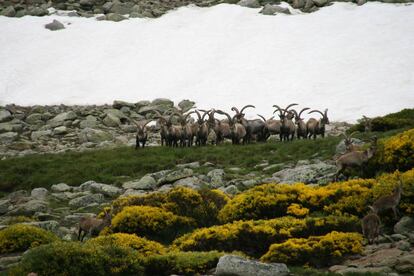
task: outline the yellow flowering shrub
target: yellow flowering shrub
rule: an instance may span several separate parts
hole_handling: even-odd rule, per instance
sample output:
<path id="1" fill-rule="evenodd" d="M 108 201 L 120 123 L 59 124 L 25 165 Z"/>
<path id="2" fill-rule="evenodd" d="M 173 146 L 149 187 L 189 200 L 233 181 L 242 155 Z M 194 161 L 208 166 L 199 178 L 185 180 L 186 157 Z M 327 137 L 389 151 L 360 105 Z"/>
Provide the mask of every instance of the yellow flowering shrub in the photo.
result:
<path id="1" fill-rule="evenodd" d="M 218 226 L 198 229 L 179 238 L 174 241 L 172 248 L 184 251 L 205 251 L 216 250 L 230 252 L 236 250 L 254 257 L 259 257 L 266 252 L 268 248 L 272 243 L 281 242 L 293 237 L 306 237 L 312 235 L 316 235 L 325 234 L 335 230 L 356 231 L 360 221 L 356 217 L 334 216 L 328 216 L 321 218 L 312 218 L 300 219 L 292 217 L 284 217 L 270 220 L 244 221 L 238 221 Z"/>
<path id="2" fill-rule="evenodd" d="M 167 251 L 164 246 L 157 242 L 148 240 L 149 239 L 139 237 L 134 234 L 118 233 L 105 236 L 101 236 L 88 240 L 86 243 L 92 246 L 103 246 L 107 245 L 131 248 L 135 250 L 143 256 L 148 256 L 156 254 L 163 254 Z"/>
<path id="3" fill-rule="evenodd" d="M 165 210 L 157 207 L 143 206 L 130 206 L 125 208 L 112 219 L 112 228 L 113 232 L 129 233 L 148 238 L 152 240 L 162 241 L 165 242 L 173 239 L 180 234 L 187 232 L 196 226 L 193 219 L 176 215 L 171 212 Z"/>
<path id="4" fill-rule="evenodd" d="M 25 251 L 30 248 L 36 247 L 43 244 L 47 244 L 58 240 L 58 237 L 52 233 L 38 227 L 20 224 L 15 224 L 4 229 L 0 231 L 0 254 L 8 253 L 19 252 Z"/>
<path id="5" fill-rule="evenodd" d="M 287 210 L 287 214 L 294 215 L 292 216 L 299 217 L 303 217 L 309 214 L 309 209 L 307 208 L 305 208 L 298 204 L 294 203 L 290 205 Z"/>
<path id="6" fill-rule="evenodd" d="M 261 260 L 267 262 L 274 262 L 298 265 L 303 264 L 307 264 L 319 266 L 327 266 L 339 261 L 346 255 L 357 254 L 362 253 L 362 236 L 357 233 L 346 233 L 334 231 L 323 236 L 312 236 L 306 239 L 304 238 L 298 238 L 290 239 L 284 242 L 271 245 L 267 253 L 261 257 Z"/>
<path id="7" fill-rule="evenodd" d="M 126 247 L 113 245 L 109 246 L 98 246 L 94 244 L 84 244 L 77 242 L 57 242 L 46 245 L 39 246 L 23 256 L 21 263 L 8 271 L 7 275 L 13 276 L 28 275 L 31 271 L 41 275 L 94 275 L 98 276 L 111 275 L 130 275 L 145 276 L 144 268 L 142 265 L 142 256 L 134 250 Z"/>
<path id="8" fill-rule="evenodd" d="M 195 190 L 185 187 L 177 187 L 166 193 L 154 193 L 142 196 L 137 196 L 121 197 L 114 201 L 112 205 L 115 213 L 120 212 L 125 206 L 149 206 L 158 207 L 171 212 L 176 215 L 190 217 L 196 221 L 198 226 L 210 226 L 218 223 L 217 214 L 229 200 L 229 197 L 219 190 L 208 190 L 210 189 Z"/>
<path id="9" fill-rule="evenodd" d="M 402 171 L 410 169 L 414 167 L 414 128 L 393 136 L 385 140 L 380 143 L 380 148 L 374 161 L 375 165 L 379 165 L 388 171 L 397 169 Z"/>

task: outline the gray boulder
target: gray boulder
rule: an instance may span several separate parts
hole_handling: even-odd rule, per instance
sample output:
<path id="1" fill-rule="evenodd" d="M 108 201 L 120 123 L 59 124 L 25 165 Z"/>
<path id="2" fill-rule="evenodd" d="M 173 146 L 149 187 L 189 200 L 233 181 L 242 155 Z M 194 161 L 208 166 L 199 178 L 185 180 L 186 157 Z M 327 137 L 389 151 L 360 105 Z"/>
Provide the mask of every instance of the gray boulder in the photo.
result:
<path id="1" fill-rule="evenodd" d="M 169 99 L 163 98 L 156 98 L 158 99 L 154 99 L 151 103 L 152 105 L 165 106 L 170 107 L 170 108 L 174 107 L 174 102 Z"/>
<path id="2" fill-rule="evenodd" d="M 216 188 L 220 187 L 224 185 L 224 180 L 223 178 L 225 174 L 223 169 L 213 169 L 207 173 L 207 177 L 209 177 L 210 181 L 209 186 L 212 188 Z"/>
<path id="3" fill-rule="evenodd" d="M 0 144 L 7 144 L 11 143 L 16 140 L 18 139 L 18 134 L 14 132 L 8 132 L 0 134 Z"/>
<path id="4" fill-rule="evenodd" d="M 59 229 L 59 224 L 57 221 L 53 220 L 48 220 L 50 221 L 41 221 L 29 222 L 21 223 L 25 225 L 35 226 L 54 233 L 57 233 L 58 227 Z"/>
<path id="5" fill-rule="evenodd" d="M 85 207 L 91 204 L 95 204 L 93 203 L 99 204 L 104 202 L 104 198 L 103 194 L 89 194 L 91 195 L 80 196 L 82 197 L 75 198 L 69 201 L 69 206 L 76 207 Z"/>
<path id="6" fill-rule="evenodd" d="M 115 100 L 113 103 L 113 108 L 117 109 L 121 109 L 123 107 L 130 107 L 128 108 L 133 109 L 135 108 L 135 104 L 126 102 L 124 101 L 119 100 Z M 109 1 L 108 3 L 110 3 Z"/>
<path id="7" fill-rule="evenodd" d="M 158 185 L 162 185 L 168 183 L 172 183 L 176 181 L 184 178 L 191 177 L 193 174 L 193 170 L 186 168 L 175 171 L 173 171 L 158 179 L 157 183 Z"/>
<path id="8" fill-rule="evenodd" d="M 195 102 L 188 100 L 182 100 L 182 101 L 178 103 L 178 105 L 183 112 L 184 113 L 188 111 L 195 106 Z"/>
<path id="9" fill-rule="evenodd" d="M 44 16 L 49 14 L 48 10 L 41 7 L 34 7 L 26 11 L 27 16 L 28 15 L 35 16 Z"/>
<path id="10" fill-rule="evenodd" d="M 0 215 L 2 215 L 8 212 L 10 207 L 12 206 L 12 204 L 10 200 L 8 199 L 0 199 Z"/>
<path id="11" fill-rule="evenodd" d="M 1 11 L 0 14 L 0 15 L 10 17 L 14 17 L 16 14 L 16 12 L 13 6 L 8 6 L 8 7 Z"/>
<path id="12" fill-rule="evenodd" d="M 258 0 L 242 0 L 237 3 L 237 4 L 244 7 L 253 8 L 260 8 L 261 6 Z"/>
<path id="13" fill-rule="evenodd" d="M 37 212 L 46 212 L 48 208 L 48 203 L 42 200 L 34 199 L 17 206 L 7 214 L 15 216 L 18 216 L 16 215 L 32 216 Z"/>
<path id="14" fill-rule="evenodd" d="M 185 187 L 195 189 L 199 189 L 207 185 L 206 183 L 199 178 L 194 176 L 193 177 L 189 177 L 178 180 L 172 185 L 175 187 Z"/>
<path id="15" fill-rule="evenodd" d="M 284 169 L 277 172 L 272 175 L 273 180 L 277 182 L 284 183 L 292 183 L 301 182 L 307 184 L 314 183 L 325 184 L 332 180 L 333 176 L 336 171 L 336 166 L 332 165 L 319 161 L 315 163 L 307 165 L 300 165 L 293 168 Z"/>
<path id="16" fill-rule="evenodd" d="M 218 188 L 223 191 L 225 193 L 229 195 L 235 195 L 239 193 L 240 192 L 238 188 L 234 185 L 230 185 L 224 188 L 222 187 Z"/>
<path id="17" fill-rule="evenodd" d="M 133 2 L 124 2 L 126 3 L 118 2 L 114 2 L 111 7 L 109 11 L 111 13 L 122 15 L 126 15 L 130 13 L 133 6 Z"/>
<path id="18" fill-rule="evenodd" d="M 414 232 L 414 218 L 406 216 L 403 216 L 394 226 L 394 232 L 400 234 L 406 234 L 412 232 Z"/>
<path id="19" fill-rule="evenodd" d="M 112 2 L 106 2 L 102 7 L 102 8 L 105 13 L 109 13 L 111 8 L 112 8 L 113 4 Z"/>
<path id="20" fill-rule="evenodd" d="M 336 147 L 336 154 L 339 155 L 344 154 L 346 151 L 345 141 L 344 139 L 340 141 L 340 142 Z M 352 143 L 355 145 L 362 145 L 365 143 L 361 140 L 356 138 L 351 138 Z"/>
<path id="21" fill-rule="evenodd" d="M 181 164 L 177 164 L 176 167 L 179 168 L 199 168 L 200 166 L 200 164 L 197 160 L 196 162 Z"/>
<path id="22" fill-rule="evenodd" d="M 260 12 L 261 13 L 265 15 L 274 15 L 278 13 L 289 14 L 291 14 L 289 9 L 288 8 L 284 8 L 277 5 L 266 4 Z"/>
<path id="23" fill-rule="evenodd" d="M 26 123 L 33 125 L 41 124 L 43 123 L 42 118 L 42 114 L 38 113 L 35 113 L 31 114 L 27 117 L 25 121 L 26 121 Z"/>
<path id="24" fill-rule="evenodd" d="M 90 128 L 85 128 L 80 132 L 79 137 L 80 141 L 83 143 L 89 142 L 98 143 L 105 141 L 109 141 L 113 139 L 113 138 L 111 134 L 104 131 Z"/>
<path id="25" fill-rule="evenodd" d="M 60 22 L 59 21 L 54 19 L 53 22 L 49 23 L 45 25 L 45 28 L 51 30 L 51 31 L 55 31 L 65 29 L 64 25 Z"/>
<path id="26" fill-rule="evenodd" d="M 34 188 L 31 192 L 31 197 L 35 199 L 42 200 L 44 200 L 47 196 L 49 192 L 48 191 L 46 188 Z"/>
<path id="27" fill-rule="evenodd" d="M 122 193 L 122 189 L 119 188 L 112 185 L 98 183 L 94 183 L 90 185 L 90 187 L 91 191 L 95 193 L 100 193 L 106 196 L 111 197 L 115 197 L 121 194 Z"/>
<path id="28" fill-rule="evenodd" d="M 290 272 L 286 265 L 282 263 L 264 263 L 257 261 L 246 259 L 238 256 L 230 255 L 221 256 L 217 265 L 215 275 L 220 275 L 249 276 L 280 276 L 289 275 Z"/>
<path id="29" fill-rule="evenodd" d="M 114 13 L 110 13 L 106 15 L 106 20 L 111 21 L 118 22 L 128 19 L 122 15 Z"/>
<path id="30" fill-rule="evenodd" d="M 156 188 L 157 184 L 156 180 L 151 176 L 150 175 L 146 175 L 137 181 L 129 181 L 125 183 L 122 185 L 124 189 L 147 190 L 152 190 Z"/>
<path id="31" fill-rule="evenodd" d="M 103 120 L 104 125 L 108 126 L 109 127 L 117 127 L 122 124 L 119 118 L 112 114 L 107 114 Z"/>
<path id="32" fill-rule="evenodd" d="M 77 117 L 76 113 L 72 111 L 70 111 L 68 112 L 60 113 L 53 118 L 48 121 L 48 124 L 52 126 L 53 127 L 55 127 L 63 125 L 64 122 L 67 121 L 71 120 L 72 121 L 76 119 Z"/>
<path id="33" fill-rule="evenodd" d="M 0 123 L 12 120 L 12 116 L 10 112 L 8 110 L 0 109 Z"/>
<path id="34" fill-rule="evenodd" d="M 357 0 L 357 5 L 359 6 L 363 5 L 367 3 L 367 0 Z"/>
<path id="35" fill-rule="evenodd" d="M 41 130 L 39 131 L 33 131 L 31 134 L 31 139 L 34 141 L 44 140 L 48 140 L 50 137 L 52 133 L 52 131 L 50 130 Z"/>
<path id="36" fill-rule="evenodd" d="M 319 7 L 322 7 L 330 3 L 330 0 L 313 0 L 314 4 Z"/>
<path id="37" fill-rule="evenodd" d="M 51 190 L 54 192 L 59 192 L 57 193 L 71 191 L 72 189 L 72 187 L 64 183 L 58 183 L 60 184 L 55 184 L 51 186 Z"/>
<path id="38" fill-rule="evenodd" d="M 9 132 L 21 132 L 23 128 L 22 124 L 14 120 L 13 121 L 2 123 L 0 123 L 0 133 Z"/>
<path id="39" fill-rule="evenodd" d="M 96 128 L 98 126 L 98 122 L 97 118 L 91 115 L 89 115 L 85 118 L 86 119 L 81 121 L 79 126 L 81 129 L 90 128 Z"/>
<path id="40" fill-rule="evenodd" d="M 63 135 L 68 133 L 68 130 L 66 126 L 61 126 L 54 128 L 53 133 L 53 135 Z"/>
<path id="41" fill-rule="evenodd" d="M 298 9 L 304 8 L 306 4 L 306 0 L 293 0 L 291 5 L 292 5 L 293 8 Z"/>

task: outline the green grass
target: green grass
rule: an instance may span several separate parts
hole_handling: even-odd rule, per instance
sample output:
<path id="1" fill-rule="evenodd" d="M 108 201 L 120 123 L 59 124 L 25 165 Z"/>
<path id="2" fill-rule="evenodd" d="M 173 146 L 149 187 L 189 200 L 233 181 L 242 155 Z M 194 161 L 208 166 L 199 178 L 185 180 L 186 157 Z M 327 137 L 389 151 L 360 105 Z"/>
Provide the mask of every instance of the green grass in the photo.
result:
<path id="1" fill-rule="evenodd" d="M 137 178 L 149 173 L 161 170 L 174 168 L 176 164 L 198 161 L 202 164 L 206 162 L 213 162 L 217 167 L 224 168 L 229 173 L 228 177 L 243 177 L 246 173 L 254 172 L 262 176 L 270 175 L 275 171 L 264 172 L 260 169 L 255 169 L 254 166 L 266 160 L 271 164 L 294 162 L 301 160 L 317 158 L 324 160 L 331 159 L 335 152 L 335 147 L 342 138 L 334 137 L 328 137 L 323 139 L 309 140 L 296 140 L 284 143 L 272 141 L 264 144 L 254 144 L 242 146 L 225 145 L 187 148 L 177 148 L 155 147 L 135 150 L 131 147 L 124 147 L 91 151 L 81 153 L 71 152 L 59 154 L 33 155 L 0 160 L 0 192 L 8 192 L 20 189 L 31 189 L 35 187 L 47 187 L 62 182 L 71 185 L 78 185 L 89 180 L 93 180 L 104 183 L 119 184 L 133 178 Z M 384 133 L 375 133 L 379 138 L 389 136 L 398 132 L 398 129 Z M 242 170 L 238 172 L 232 172 L 227 169 L 238 166 Z M 196 170 L 197 173 L 207 173 L 207 169 L 202 167 Z M 367 134 L 362 134 L 355 137 L 363 137 Z"/>

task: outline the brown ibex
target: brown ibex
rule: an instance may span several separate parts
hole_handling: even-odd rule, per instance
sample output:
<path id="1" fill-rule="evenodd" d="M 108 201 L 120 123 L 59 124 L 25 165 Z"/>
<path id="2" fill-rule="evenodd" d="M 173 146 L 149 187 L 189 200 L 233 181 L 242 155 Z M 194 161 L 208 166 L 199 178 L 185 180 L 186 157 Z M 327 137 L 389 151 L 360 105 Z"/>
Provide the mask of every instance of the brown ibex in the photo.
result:
<path id="1" fill-rule="evenodd" d="M 335 180 L 337 181 L 339 176 L 341 172 L 343 172 L 346 168 L 359 167 L 361 171 L 361 176 L 363 172 L 363 166 L 375 155 L 377 147 L 376 142 L 378 141 L 374 137 L 373 142 L 369 148 L 363 151 L 354 151 L 346 153 L 339 157 L 336 161 L 337 171 L 335 175 Z"/>
<path id="2" fill-rule="evenodd" d="M 382 212 L 389 209 L 392 209 L 395 219 L 398 219 L 398 212 L 399 214 L 397 207 L 400 201 L 402 192 L 403 184 L 401 179 L 399 180 L 399 184 L 398 186 L 394 188 L 393 192 L 391 195 L 383 196 L 378 199 L 373 203 L 372 207 L 375 212 L 378 213 Z"/>
<path id="3" fill-rule="evenodd" d="M 358 133 L 358 131 L 355 131 L 348 135 L 344 133 L 343 136 L 344 136 L 345 152 L 346 153 L 354 151 L 360 151 L 362 150 L 362 146 L 360 145 L 355 145 L 352 139 L 352 136 L 356 133 Z"/>
<path id="4" fill-rule="evenodd" d="M 296 127 L 297 139 L 298 139 L 302 138 L 307 139 L 307 128 L 306 124 L 303 119 L 304 118 L 301 118 L 302 113 L 311 108 L 303 108 L 299 113 L 299 114 L 295 111 L 297 110 L 292 109 L 292 111 L 295 115 L 295 121 Z"/>
<path id="5" fill-rule="evenodd" d="M 227 113 L 220 110 L 217 110 L 217 113 L 227 116 L 231 132 L 231 137 L 233 145 L 234 144 L 240 144 L 240 143 L 242 140 L 244 144 L 245 142 L 245 140 L 244 140 L 247 134 L 245 127 L 241 124 L 237 122 L 236 118 L 231 118 L 231 116 Z"/>
<path id="6" fill-rule="evenodd" d="M 180 121 L 182 129 L 181 134 L 181 146 L 187 146 L 189 147 L 193 145 L 193 141 L 197 131 L 194 127 L 194 124 L 187 122 L 188 117 L 192 114 L 196 112 L 192 111 L 193 112 L 190 112 L 185 115 L 183 115 L 179 113 L 174 113 L 180 117 Z"/>
<path id="7" fill-rule="evenodd" d="M 209 114 L 212 111 L 200 110 L 200 111 L 204 112 L 203 116 L 202 117 L 197 109 L 196 111 L 195 111 L 198 117 L 198 119 L 196 123 L 195 124 L 197 125 L 196 138 L 196 144 L 200 146 L 202 145 L 206 145 L 209 133 L 209 129 L 210 130 L 208 122 L 205 121 L 205 116 Z"/>
<path id="8" fill-rule="evenodd" d="M 166 124 L 166 118 L 157 111 L 155 111 L 156 115 L 154 118 L 158 118 L 158 122 L 160 126 L 161 145 L 162 146 L 163 146 L 165 142 L 166 146 L 168 144 L 167 142 L 168 128 Z M 163 118 L 164 120 L 160 119 Z"/>
<path id="9" fill-rule="evenodd" d="M 369 207 L 371 211 L 365 216 L 361 219 L 362 232 L 365 238 L 367 238 L 369 244 L 371 244 L 378 241 L 378 237 L 380 232 L 380 228 L 381 222 L 379 217 L 373 207 L 369 206 L 367 207 Z"/>
<path id="10" fill-rule="evenodd" d="M 225 121 L 221 121 L 214 118 L 214 115 L 216 111 L 215 109 L 211 109 L 213 110 L 208 114 L 209 118 L 207 122 L 208 122 L 209 127 L 214 130 L 216 137 L 215 145 L 216 144 L 217 145 L 222 142 L 223 142 L 225 137 L 226 138 L 230 139 L 233 137 L 232 136 L 229 123 Z"/>
<path id="11" fill-rule="evenodd" d="M 242 112 L 247 108 L 255 108 L 255 106 L 251 105 L 246 105 L 239 111 L 236 107 L 232 107 L 232 109 L 231 110 L 236 112 L 235 116 L 234 116 L 238 123 L 240 123 L 244 126 L 246 130 L 245 143 L 250 143 L 253 139 L 253 137 L 256 137 L 258 142 L 259 141 L 264 142 L 265 140 L 263 136 L 263 130 L 266 124 L 259 119 L 257 119 L 249 120 L 245 119 L 245 114 Z"/>
<path id="12" fill-rule="evenodd" d="M 282 124 L 280 120 L 275 120 L 273 115 L 270 119 L 266 120 L 265 117 L 259 114 L 257 114 L 263 121 L 265 125 L 263 129 L 263 138 L 265 141 L 272 135 L 280 135 L 281 131 L 281 128 Z"/>
<path id="13" fill-rule="evenodd" d="M 138 149 L 142 144 L 142 148 L 144 148 L 148 138 L 148 131 L 146 127 L 148 123 L 149 123 L 153 120 L 149 120 L 144 123 L 145 124 L 140 124 L 134 121 L 132 121 L 136 124 L 137 128 L 136 139 L 136 144 L 135 149 Z"/>
<path id="14" fill-rule="evenodd" d="M 111 225 L 111 221 L 112 217 L 110 212 L 108 213 L 105 209 L 104 211 L 104 218 L 100 219 L 92 217 L 82 217 L 79 222 L 79 226 L 78 239 L 79 241 L 83 241 L 83 240 L 88 233 L 93 237 L 93 236 L 97 236 L 104 228 Z"/>
<path id="15" fill-rule="evenodd" d="M 296 128 L 295 125 L 292 120 L 294 116 L 294 114 L 288 110 L 289 108 L 298 104 L 294 103 L 293 104 L 289 104 L 285 109 L 281 109 L 278 105 L 272 105 L 277 109 L 273 112 L 275 113 L 279 110 L 279 116 L 282 124 L 281 131 L 280 140 L 284 140 L 286 141 L 293 140 Z"/>
<path id="16" fill-rule="evenodd" d="M 313 110 L 309 112 L 309 114 L 314 113 L 320 113 L 323 117 L 319 120 L 312 118 L 309 119 L 306 124 L 308 133 L 308 138 L 309 138 L 313 137 L 315 140 L 317 135 L 322 135 L 320 136 L 325 137 L 325 125 L 330 124 L 329 119 L 327 115 L 328 109 L 325 109 L 324 113 L 318 110 Z"/>

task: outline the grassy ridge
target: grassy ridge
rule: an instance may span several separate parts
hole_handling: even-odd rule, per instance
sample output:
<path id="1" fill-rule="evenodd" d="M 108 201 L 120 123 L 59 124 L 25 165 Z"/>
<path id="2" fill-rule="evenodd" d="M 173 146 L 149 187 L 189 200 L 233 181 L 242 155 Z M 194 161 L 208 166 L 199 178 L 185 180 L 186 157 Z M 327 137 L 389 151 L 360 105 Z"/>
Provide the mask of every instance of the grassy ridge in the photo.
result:
<path id="1" fill-rule="evenodd" d="M 326 159 L 331 159 L 335 152 L 335 147 L 342 138 L 336 137 L 328 137 L 324 139 L 308 140 L 296 140 L 286 143 L 271 141 L 264 144 L 254 144 L 242 146 L 225 145 L 215 146 L 184 148 L 177 149 L 161 147 L 155 147 L 137 150 L 130 147 L 124 147 L 91 151 L 80 153 L 71 152 L 60 154 L 32 155 L 23 157 L 12 158 L 0 161 L 0 192 L 7 192 L 20 189 L 30 189 L 36 187 L 49 187 L 54 184 L 62 182 L 72 185 L 78 185 L 89 180 L 93 180 L 105 183 L 120 183 L 130 179 L 140 177 L 148 173 L 173 168 L 178 164 L 196 161 L 205 162 L 211 162 L 222 168 L 239 167 L 243 169 L 236 174 L 244 174 L 256 171 L 263 175 L 267 174 L 253 167 L 264 160 L 268 160 L 270 164 L 284 163 L 313 158 Z M 375 133 L 379 137 L 388 137 L 402 130 L 395 130 L 383 133 Z M 231 171 L 227 171 L 229 177 L 234 176 Z M 205 168 L 200 168 L 199 172 L 205 173 Z M 267 171 L 269 175 L 275 171 Z"/>

